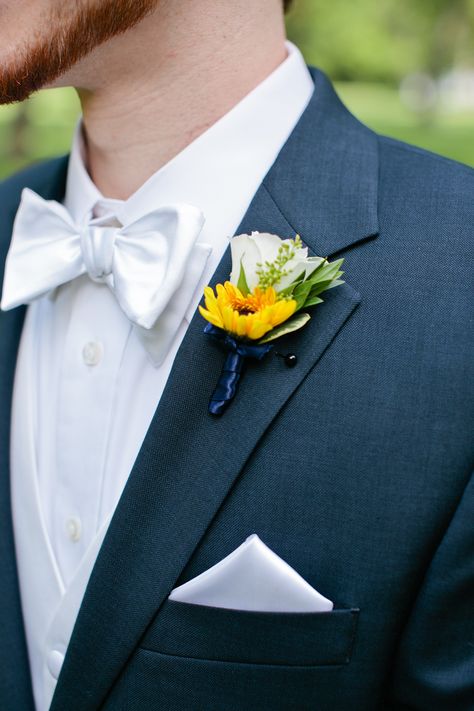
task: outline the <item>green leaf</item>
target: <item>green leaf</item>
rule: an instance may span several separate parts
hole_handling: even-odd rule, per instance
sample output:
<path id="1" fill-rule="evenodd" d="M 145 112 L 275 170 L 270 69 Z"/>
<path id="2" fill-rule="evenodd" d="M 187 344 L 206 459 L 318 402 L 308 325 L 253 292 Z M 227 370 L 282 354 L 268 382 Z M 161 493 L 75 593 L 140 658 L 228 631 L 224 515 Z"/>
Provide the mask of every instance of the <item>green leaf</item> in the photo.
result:
<path id="1" fill-rule="evenodd" d="M 318 283 L 312 286 L 309 296 L 312 298 L 329 289 L 344 283 L 344 281 L 337 279 L 333 280 L 326 280 L 320 283 Z"/>
<path id="2" fill-rule="evenodd" d="M 302 283 L 306 272 L 302 271 L 298 277 L 290 284 L 284 289 L 280 290 L 276 289 L 280 298 L 285 297 L 292 297 L 293 292 L 298 285 Z"/>
<path id="3" fill-rule="evenodd" d="M 319 277 L 319 276 L 324 269 L 327 268 L 328 263 L 327 260 L 323 259 L 319 265 L 316 268 L 308 277 L 305 281 L 307 282 L 305 283 L 314 283 Z"/>
<path id="4" fill-rule="evenodd" d="M 245 297 L 250 293 L 244 269 L 242 262 L 243 257 L 242 256 L 240 267 L 239 279 L 238 280 L 237 287 Z"/>
<path id="5" fill-rule="evenodd" d="M 331 289 L 345 283 L 344 280 L 336 279 L 327 287 L 327 289 Z"/>
<path id="6" fill-rule="evenodd" d="M 293 292 L 292 297 L 296 302 L 296 307 L 295 311 L 301 309 L 309 295 L 311 290 L 311 284 L 308 282 L 302 282 L 296 286 Z"/>
<path id="7" fill-rule="evenodd" d="M 324 291 L 329 288 L 329 287 L 332 282 L 331 280 L 325 280 L 324 282 L 318 283 L 311 288 L 310 295 L 312 297 L 314 297 L 318 295 Z"/>
<path id="8" fill-rule="evenodd" d="M 294 288 L 298 283 L 302 282 L 305 276 L 306 272 L 304 269 L 293 281 L 289 286 L 288 288 Z"/>
<path id="9" fill-rule="evenodd" d="M 324 279 L 331 278 L 339 271 L 342 264 L 344 260 L 340 259 L 333 262 L 326 262 L 321 268 L 317 270 L 317 275 L 318 279 Z"/>
<path id="10" fill-rule="evenodd" d="M 286 322 L 272 330 L 268 334 L 258 341 L 259 345 L 270 342 L 285 335 L 300 329 L 310 320 L 311 316 L 306 313 L 300 313 L 295 315 Z"/>
<path id="11" fill-rule="evenodd" d="M 329 282 L 336 278 L 340 275 L 339 268 L 340 264 L 336 263 L 328 263 L 324 266 L 315 271 L 311 276 L 308 281 L 313 285 L 322 282 Z"/>
<path id="12" fill-rule="evenodd" d="M 320 303 L 323 303 L 323 300 L 317 296 L 313 297 L 309 296 L 303 306 L 304 308 L 314 306 Z"/>
<path id="13" fill-rule="evenodd" d="M 343 274 L 339 269 L 345 259 L 340 259 L 333 262 L 328 262 L 325 258 L 319 257 L 313 257 L 308 259 L 314 261 L 318 260 L 319 263 L 315 270 L 305 279 L 305 271 L 301 272 L 299 276 L 286 288 L 278 292 L 280 297 L 290 297 L 294 298 L 299 302 L 300 296 L 309 293 L 308 286 L 312 287 L 324 281 L 324 286 L 318 293 L 327 288 L 331 281 L 337 278 Z M 297 309 L 302 308 L 304 303 L 298 303 Z"/>

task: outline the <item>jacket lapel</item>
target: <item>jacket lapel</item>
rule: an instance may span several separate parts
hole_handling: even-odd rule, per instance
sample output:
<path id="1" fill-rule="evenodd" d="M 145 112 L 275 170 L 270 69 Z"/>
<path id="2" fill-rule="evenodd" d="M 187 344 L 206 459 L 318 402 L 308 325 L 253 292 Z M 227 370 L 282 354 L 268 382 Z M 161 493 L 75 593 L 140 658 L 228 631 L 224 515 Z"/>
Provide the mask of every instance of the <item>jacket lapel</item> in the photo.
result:
<path id="1" fill-rule="evenodd" d="M 281 359 L 271 354 L 262 362 L 248 367 L 237 396 L 222 418 L 215 419 L 207 413 L 208 400 L 220 372 L 224 355 L 203 334 L 204 321 L 196 313 L 178 353 L 170 378 L 109 528 L 86 591 L 50 710 L 70 708 L 80 711 L 98 709 L 146 628 L 173 586 L 262 435 L 337 334 L 361 298 L 348 284 L 328 292 L 325 301 L 305 328 L 279 344 L 298 354 L 298 366 L 289 370 Z M 315 71 L 315 97 L 255 197 L 238 232 L 269 231 L 288 237 L 298 231 L 314 253 L 329 255 L 353 243 L 376 235 L 377 150 L 375 137 L 346 112 L 323 75 Z M 213 283 L 227 279 L 230 270 L 229 250 L 214 275 Z"/>
<path id="2" fill-rule="evenodd" d="M 2 406 L 0 410 L 0 599 L 0 696 L 2 708 L 8 711 L 14 711 L 19 708 L 28 710 L 33 708 L 29 670 L 20 601 L 14 547 L 10 500 L 9 459 L 10 425 L 10 407 L 17 348 L 23 320 L 24 310 L 19 309 L 0 316 L 0 395 Z"/>
<path id="3" fill-rule="evenodd" d="M 10 448 L 10 420 L 14 375 L 18 348 L 25 312 L 23 307 L 4 313 L 0 312 L 0 421 L 0 641 L 0 691 L 1 707 L 4 711 L 33 710 L 33 702 L 16 567 L 10 500 L 9 452 Z M 63 199 L 66 159 L 60 159 L 13 179 L 2 188 L 2 202 L 0 210 L 0 264 L 4 265 L 10 241 L 13 222 L 20 198 L 21 189 L 27 185 L 41 194 L 47 199 Z M 3 272 L 0 279 L 0 293 L 3 281 Z"/>

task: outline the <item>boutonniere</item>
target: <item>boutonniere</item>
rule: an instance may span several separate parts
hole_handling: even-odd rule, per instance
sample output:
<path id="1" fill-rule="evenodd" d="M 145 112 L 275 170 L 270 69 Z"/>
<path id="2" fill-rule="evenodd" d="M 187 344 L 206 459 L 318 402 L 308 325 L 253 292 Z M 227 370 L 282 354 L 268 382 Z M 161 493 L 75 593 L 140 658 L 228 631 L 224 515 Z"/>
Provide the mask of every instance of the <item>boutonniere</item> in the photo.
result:
<path id="1" fill-rule="evenodd" d="M 218 341 L 226 351 L 227 355 L 219 381 L 209 403 L 209 412 L 214 415 L 221 415 L 234 397 L 246 359 L 260 360 L 273 348 L 273 342 L 279 338 L 303 327 L 312 317 L 305 310 L 323 302 L 320 293 L 344 283 L 340 278 L 343 273 L 340 269 L 343 259 L 332 262 L 323 257 L 308 257 L 308 251 L 298 235 L 293 239 L 283 239 L 273 234 L 255 232 L 232 237 L 231 242 L 232 270 L 229 281 L 216 285 L 215 291 L 209 286 L 204 289 L 205 307 L 199 306 L 200 313 L 208 322 L 204 330 L 205 334 Z M 293 365 L 296 361 L 296 356 L 287 356 L 287 365 Z"/>

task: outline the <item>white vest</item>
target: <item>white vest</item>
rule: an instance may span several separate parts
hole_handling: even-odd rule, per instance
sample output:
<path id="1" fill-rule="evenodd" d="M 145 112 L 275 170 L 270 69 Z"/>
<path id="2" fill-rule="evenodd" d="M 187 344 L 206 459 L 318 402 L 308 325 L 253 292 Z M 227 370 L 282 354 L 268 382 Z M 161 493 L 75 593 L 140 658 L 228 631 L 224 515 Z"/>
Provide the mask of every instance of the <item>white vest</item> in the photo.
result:
<path id="1" fill-rule="evenodd" d="M 111 516 L 107 518 L 89 547 L 69 586 L 64 585 L 46 529 L 38 491 L 36 427 L 36 393 L 34 376 L 37 332 L 34 323 L 30 323 L 31 328 L 24 328 L 20 347 L 17 365 L 27 377 L 15 378 L 12 415 L 11 464 L 11 489 L 15 544 L 23 614 L 35 703 L 37 711 L 47 711 L 50 705 L 75 622 L 93 566 L 108 527 Z M 26 318 L 33 318 L 32 309 L 29 309 Z M 33 343 L 27 343 L 27 338 L 33 339 Z"/>

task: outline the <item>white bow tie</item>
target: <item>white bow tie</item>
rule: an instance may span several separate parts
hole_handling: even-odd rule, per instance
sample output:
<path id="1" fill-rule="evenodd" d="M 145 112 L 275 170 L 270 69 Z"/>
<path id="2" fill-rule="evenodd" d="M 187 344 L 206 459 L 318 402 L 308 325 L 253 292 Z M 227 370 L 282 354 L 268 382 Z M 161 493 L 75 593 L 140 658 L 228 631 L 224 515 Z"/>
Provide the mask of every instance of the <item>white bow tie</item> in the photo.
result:
<path id="1" fill-rule="evenodd" d="M 174 316 L 183 318 L 202 274 L 211 249 L 207 244 L 195 244 L 204 224 L 204 216 L 199 209 L 190 205 L 180 204 L 158 208 L 130 224 L 122 227 L 103 225 L 100 218 L 81 226 L 76 224 L 64 206 L 55 201 L 47 201 L 29 189 L 24 189 L 14 225 L 12 241 L 6 262 L 1 308 L 7 310 L 26 303 L 87 272 L 92 280 L 105 283 L 113 292 L 122 310 L 133 323 L 145 329 L 151 329 L 169 306 Z M 171 320 L 164 318 L 164 325 Z"/>

